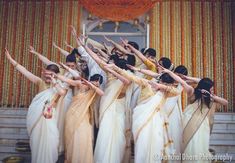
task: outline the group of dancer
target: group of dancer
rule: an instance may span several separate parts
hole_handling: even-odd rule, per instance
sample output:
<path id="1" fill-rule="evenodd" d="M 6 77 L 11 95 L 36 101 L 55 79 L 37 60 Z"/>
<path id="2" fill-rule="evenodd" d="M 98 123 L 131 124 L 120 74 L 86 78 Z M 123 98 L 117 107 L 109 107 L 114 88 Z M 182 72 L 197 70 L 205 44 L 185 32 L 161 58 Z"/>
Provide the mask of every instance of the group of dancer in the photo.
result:
<path id="1" fill-rule="evenodd" d="M 54 44 L 52 45 L 67 57 L 64 63 L 56 63 L 50 60 L 30 46 L 29 52 L 33 54 L 47 66 L 42 69 L 41 77 L 34 75 L 13 59 L 6 48 L 5 55 L 13 66 L 27 78 L 39 87 L 39 92 L 33 99 L 29 107 L 27 117 L 27 128 L 30 139 L 30 144 L 32 156 L 32 163 L 56 163 L 59 156 L 65 154 L 65 163 L 125 163 L 132 162 L 141 163 L 164 162 L 166 156 L 185 154 L 192 155 L 201 154 L 209 155 L 209 140 L 213 122 L 213 117 L 217 104 L 227 105 L 228 101 L 213 94 L 213 81 L 207 77 L 201 79 L 187 76 L 188 72 L 187 68 L 183 65 L 175 67 L 169 58 L 163 57 L 157 60 L 156 51 L 151 48 L 139 51 L 139 47 L 137 43 L 123 39 L 118 43 L 104 36 L 106 43 L 99 43 L 82 35 L 78 37 L 75 28 L 71 26 L 71 32 L 77 44 L 76 48 L 66 44 L 71 49 L 71 53 Z M 181 95 L 184 90 L 187 94 L 188 104 L 183 113 L 181 103 Z"/>

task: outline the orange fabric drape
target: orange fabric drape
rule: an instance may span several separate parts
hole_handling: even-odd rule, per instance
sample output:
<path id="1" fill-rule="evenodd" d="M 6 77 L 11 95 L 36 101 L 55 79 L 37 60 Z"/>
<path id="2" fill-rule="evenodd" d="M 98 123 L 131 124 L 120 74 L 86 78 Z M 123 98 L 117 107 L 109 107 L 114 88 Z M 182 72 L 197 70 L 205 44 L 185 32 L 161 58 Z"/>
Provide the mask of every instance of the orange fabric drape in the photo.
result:
<path id="1" fill-rule="evenodd" d="M 143 14 L 153 7 L 157 0 L 80 0 L 79 2 L 81 3 L 83 7 L 87 9 L 90 13 L 101 18 L 110 20 L 115 21 L 125 21 L 133 19 Z"/>

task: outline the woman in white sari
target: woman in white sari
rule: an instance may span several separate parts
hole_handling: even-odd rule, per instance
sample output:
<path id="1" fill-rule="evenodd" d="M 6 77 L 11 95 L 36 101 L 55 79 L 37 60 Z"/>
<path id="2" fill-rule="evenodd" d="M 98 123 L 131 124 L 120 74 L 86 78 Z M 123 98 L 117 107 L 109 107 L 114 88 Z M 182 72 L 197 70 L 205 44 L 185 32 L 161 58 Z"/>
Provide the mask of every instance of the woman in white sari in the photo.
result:
<path id="1" fill-rule="evenodd" d="M 213 81 L 208 78 L 202 78 L 199 82 L 193 93 L 190 98 L 190 103 L 185 109 L 183 116 L 183 124 L 184 128 L 183 133 L 183 162 L 191 162 L 189 163 L 196 162 L 200 163 L 203 162 L 212 162 L 206 158 L 211 155 L 209 151 L 210 128 L 210 116 L 213 116 L 216 107 L 216 103 L 219 103 L 223 105 L 227 105 L 229 103 L 224 99 L 212 94 L 213 85 Z M 190 156 L 198 156 L 192 159 L 190 161 Z M 202 153 L 205 157 L 200 157 Z"/>
<path id="2" fill-rule="evenodd" d="M 95 155 L 94 155 L 96 163 L 102 162 L 103 163 L 121 163 L 123 158 L 126 144 L 125 133 L 125 94 L 127 87 L 123 83 L 123 82 L 119 80 L 115 77 L 110 74 L 108 74 L 107 86 L 105 90 L 105 95 L 101 98 L 100 105 L 99 128 L 98 136 L 97 138 L 95 150 Z"/>
<path id="3" fill-rule="evenodd" d="M 112 70 L 108 68 L 106 63 L 102 60 L 86 46 L 83 45 L 86 50 L 90 55 L 100 66 L 103 70 L 107 72 L 107 81 L 106 88 L 104 92 L 104 96 L 101 97 L 100 105 L 99 118 L 99 130 L 95 148 L 94 159 L 95 163 L 121 163 L 123 159 L 125 153 L 126 141 L 125 135 L 126 131 L 125 119 L 125 115 L 127 108 L 126 104 L 128 103 L 126 97 L 126 93 L 130 82 L 119 74 Z M 118 61 L 117 56 L 111 56 L 108 62 L 113 62 L 117 63 Z M 81 40 L 77 40 L 81 44 Z"/>
<path id="4" fill-rule="evenodd" d="M 129 81 L 125 79 L 118 74 L 108 68 L 104 68 L 104 70 L 108 71 L 107 80 L 107 84 L 104 95 L 101 99 L 100 103 L 99 122 L 99 130 L 95 148 L 95 152 L 94 157 L 96 163 L 102 162 L 103 163 L 121 163 L 123 158 L 126 144 L 125 133 L 125 117 L 126 105 L 125 107 L 126 100 L 125 102 L 126 91 L 128 88 Z M 107 64 L 103 64 L 104 67 Z"/>
<path id="5" fill-rule="evenodd" d="M 26 118 L 26 122 L 28 133 L 30 137 L 30 144 L 32 157 L 31 158 L 31 163 L 43 163 L 41 162 L 50 163 L 54 163 L 58 160 L 58 156 L 59 134 L 57 126 L 56 115 L 56 110 L 54 109 L 57 101 L 59 97 L 65 93 L 64 91 L 51 76 L 51 72 L 58 73 L 60 69 L 55 65 L 48 65 L 44 74 L 44 78 L 42 79 L 36 76 L 27 70 L 22 66 L 12 59 L 8 51 L 6 49 L 6 57 L 14 67 L 31 81 L 39 86 L 39 92 L 34 98 L 29 106 L 28 113 Z"/>
<path id="6" fill-rule="evenodd" d="M 157 155 L 161 156 L 166 149 L 167 151 L 168 145 L 164 147 L 166 141 L 168 144 L 168 139 L 167 134 L 164 130 L 163 126 L 164 124 L 164 120 L 159 111 L 162 106 L 165 102 L 167 97 L 174 96 L 178 94 L 177 90 L 174 87 L 166 86 L 162 84 L 153 83 L 153 81 L 150 85 L 148 80 L 138 77 L 132 74 L 113 65 L 112 68 L 127 79 L 132 81 L 138 84 L 141 88 L 141 94 L 138 100 L 137 105 L 133 110 L 133 118 L 132 131 L 134 136 L 135 146 L 135 162 L 156 162 L 155 158 Z M 151 88 L 151 84 L 158 90 L 156 94 Z M 128 66 L 132 69 L 134 69 L 134 66 Z"/>
<path id="7" fill-rule="evenodd" d="M 64 123 L 65 115 L 67 111 L 72 100 L 72 90 L 67 83 L 63 82 L 60 82 L 60 86 L 64 89 L 65 89 L 66 93 L 62 96 L 61 95 L 58 101 L 56 111 L 57 109 L 57 124 L 59 131 L 60 136 L 59 137 L 59 154 L 63 154 L 64 150 Z M 38 52 L 31 46 L 29 48 L 29 52 L 33 54 L 46 65 L 54 64 L 60 67 L 60 74 L 68 78 L 77 77 L 81 76 L 80 75 L 76 68 L 77 67 L 76 60 L 76 55 L 78 54 L 76 51 L 76 49 L 72 49 L 74 50 L 70 53 L 65 51 L 64 52 L 61 48 L 61 53 L 66 53 L 66 61 L 65 65 L 61 67 L 54 62 L 49 60 L 46 56 L 43 55 Z M 53 45 L 55 46 L 54 42 Z"/>
<path id="8" fill-rule="evenodd" d="M 164 64 L 160 63 L 158 63 L 158 72 L 161 73 L 168 73 L 177 83 L 174 84 L 178 90 L 180 94 L 177 96 L 172 97 L 168 98 L 167 99 L 165 103 L 162 107 L 161 112 L 164 117 L 165 120 L 168 125 L 167 128 L 169 134 L 169 138 L 172 142 L 172 152 L 175 154 L 181 154 L 182 138 L 183 125 L 182 124 L 182 116 L 181 97 L 181 93 L 183 89 L 188 93 L 186 94 L 191 94 L 193 90 L 193 88 L 188 85 L 185 81 L 181 79 L 180 75 L 187 75 L 187 70 L 185 66 L 181 65 L 176 67 L 174 71 L 174 73 L 168 69 L 164 68 Z M 154 72 L 150 70 L 134 68 L 132 68 L 136 71 L 138 71 L 153 77 L 155 78 L 159 76 L 159 74 Z"/>
<path id="9" fill-rule="evenodd" d="M 183 152 L 181 151 L 182 145 L 182 134 L 183 130 L 182 117 L 181 97 L 181 94 L 184 89 L 190 97 L 193 92 L 193 88 L 186 83 L 183 79 L 181 79 L 180 75 L 187 75 L 187 69 L 185 66 L 181 65 L 177 66 L 173 73 L 172 71 L 171 71 L 162 67 L 160 67 L 164 70 L 162 72 L 168 73 L 175 81 L 176 87 L 180 93 L 178 96 L 168 98 L 165 104 L 163 105 L 162 109 L 163 115 L 164 113 L 169 125 L 168 127 L 169 135 L 173 143 L 173 146 L 174 154 L 179 155 Z"/>

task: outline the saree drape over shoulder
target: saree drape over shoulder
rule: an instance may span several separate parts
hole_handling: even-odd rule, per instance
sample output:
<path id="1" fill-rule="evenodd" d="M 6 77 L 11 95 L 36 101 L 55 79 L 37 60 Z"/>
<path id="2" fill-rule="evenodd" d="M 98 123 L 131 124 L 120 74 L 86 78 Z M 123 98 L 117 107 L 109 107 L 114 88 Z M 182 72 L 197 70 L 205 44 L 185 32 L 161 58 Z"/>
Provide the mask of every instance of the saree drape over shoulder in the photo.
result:
<path id="1" fill-rule="evenodd" d="M 142 99 L 139 103 L 134 109 L 133 114 L 133 120 L 132 131 L 134 136 L 135 144 L 135 162 L 138 163 L 146 162 L 150 163 L 155 162 L 162 162 L 159 158 L 167 152 L 168 152 L 169 141 L 169 136 L 165 128 L 165 119 L 164 114 L 161 114 L 160 111 L 165 103 L 167 98 L 173 96 L 177 95 L 179 93 L 173 88 L 168 90 L 168 92 L 163 92 L 159 91 L 151 96 L 146 93 L 142 95 Z M 142 92 L 143 93 L 149 89 L 149 85 L 146 85 Z"/>
<path id="2" fill-rule="evenodd" d="M 183 129 L 182 118 L 182 114 L 181 97 L 181 93 L 183 89 L 180 83 L 177 87 L 180 93 L 178 96 L 176 96 L 168 98 L 162 108 L 162 113 L 165 114 L 165 117 L 169 124 L 168 127 L 169 136 L 173 143 L 173 153 L 177 154 L 181 154 L 182 153 L 181 149 L 182 145 L 182 135 Z"/>
<path id="3" fill-rule="evenodd" d="M 186 155 L 190 155 L 199 156 L 202 154 L 209 156 L 211 156 L 211 155 L 209 151 L 210 128 L 210 124 L 209 119 L 210 119 L 209 115 L 212 115 L 209 113 L 215 110 L 216 105 L 214 102 L 211 107 L 212 108 L 208 108 L 205 104 L 201 104 L 200 100 L 196 100 L 195 102 L 187 106 L 183 114 L 183 124 L 184 128 L 183 133 L 183 154 Z M 211 160 L 206 160 L 202 158 L 200 158 L 196 160 L 184 160 L 183 162 L 197 163 L 206 162 L 211 162 Z"/>
<path id="4" fill-rule="evenodd" d="M 99 120 L 100 122 L 98 135 L 96 143 L 94 158 L 96 163 L 119 163 L 122 161 L 124 153 L 126 143 L 125 136 L 125 96 L 122 98 L 118 99 L 118 97 L 123 89 L 124 85 L 121 81 L 111 76 L 109 76 L 108 82 L 105 91 L 104 95 L 101 97 L 100 104 L 100 116 Z"/>
<path id="5" fill-rule="evenodd" d="M 51 119 L 46 119 L 42 114 L 44 107 L 46 101 L 50 101 L 56 93 L 56 91 L 52 88 L 48 88 L 41 92 L 36 95 L 32 101 L 29 107 L 26 119 L 27 129 L 28 133 L 30 137 L 30 143 L 32 158 L 31 162 L 34 163 L 40 163 L 44 162 L 47 163 L 54 163 L 58 160 L 58 156 L 59 134 L 57 126 L 56 115 L 56 110 L 53 109 L 53 114 Z"/>
<path id="6" fill-rule="evenodd" d="M 74 96 L 71 104 L 66 114 L 65 123 L 65 162 L 68 163 L 93 163 L 93 151 L 92 147 L 93 147 L 92 143 L 93 135 L 93 128 L 92 126 L 93 114 L 90 106 L 94 99 L 96 94 L 94 90 L 89 90 L 85 92 L 80 92 L 76 95 Z"/>

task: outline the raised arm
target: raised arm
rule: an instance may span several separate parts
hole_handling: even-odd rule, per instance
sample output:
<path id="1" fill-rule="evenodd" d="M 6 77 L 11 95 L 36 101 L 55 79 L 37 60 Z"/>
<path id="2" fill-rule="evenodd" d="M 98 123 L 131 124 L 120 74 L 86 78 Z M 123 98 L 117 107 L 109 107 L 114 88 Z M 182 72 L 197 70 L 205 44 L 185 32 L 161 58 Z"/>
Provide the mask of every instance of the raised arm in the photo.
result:
<path id="1" fill-rule="evenodd" d="M 136 83 L 141 86 L 147 86 L 148 84 L 147 80 L 134 75 L 134 74 L 127 72 L 127 71 L 120 68 L 113 64 L 111 64 L 111 65 L 110 69 L 111 68 L 117 72 L 117 73 L 121 75 L 127 79 Z"/>
<path id="2" fill-rule="evenodd" d="M 192 77 L 184 75 L 179 75 L 188 83 L 194 83 L 195 84 L 200 83 L 198 82 L 202 79 L 196 77 Z"/>
<path id="3" fill-rule="evenodd" d="M 169 70 L 162 67 L 163 71 L 164 72 L 169 74 L 173 79 L 181 84 L 187 93 L 188 96 L 192 96 L 194 92 L 194 88 L 186 83 L 186 81 L 185 81 L 180 77 L 173 72 Z"/>
<path id="4" fill-rule="evenodd" d="M 104 35 L 105 40 L 110 43 L 119 50 L 125 55 L 125 54 L 129 54 L 129 51 L 128 51 L 123 47 L 119 44 L 110 39 L 105 36 Z"/>
<path id="5" fill-rule="evenodd" d="M 52 64 L 56 64 L 57 65 L 56 63 L 49 60 L 48 58 L 37 52 L 35 50 L 32 46 L 29 46 L 29 52 L 36 55 L 44 64 L 48 65 Z"/>
<path id="6" fill-rule="evenodd" d="M 151 81 L 148 81 L 148 82 L 152 87 L 153 88 L 156 90 L 159 90 L 163 92 L 167 93 L 167 97 L 171 97 L 176 96 L 180 94 L 180 91 L 176 88 L 172 86 L 169 86 L 162 84 Z"/>
<path id="7" fill-rule="evenodd" d="M 87 85 L 88 86 L 92 89 L 96 91 L 96 93 L 100 95 L 101 96 L 105 95 L 104 94 L 104 93 L 100 88 L 95 86 L 95 85 L 88 81 L 82 78 L 80 79 L 83 80 Z"/>
<path id="8" fill-rule="evenodd" d="M 72 74 L 73 77 L 78 78 L 80 77 L 80 73 L 79 75 L 78 71 L 76 71 L 70 68 L 64 64 L 60 62 L 60 65 L 65 69 Z"/>
<path id="9" fill-rule="evenodd" d="M 98 57 L 97 54 L 94 53 L 88 46 L 84 46 L 84 47 L 86 51 L 95 61 L 95 62 L 101 66 L 101 68 L 104 68 L 102 67 L 106 65 L 106 64 L 103 60 Z"/>
<path id="10" fill-rule="evenodd" d="M 67 41 L 64 41 L 64 44 L 72 50 L 74 49 L 74 47 L 68 44 Z"/>
<path id="11" fill-rule="evenodd" d="M 60 80 L 67 83 L 72 86 L 78 87 L 82 86 L 82 84 L 80 80 L 74 80 L 64 77 L 66 76 L 54 74 L 55 76 L 56 77 Z"/>
<path id="12" fill-rule="evenodd" d="M 227 106 L 228 105 L 228 101 L 225 99 L 221 97 L 215 95 L 211 95 L 212 100 L 214 100 L 216 102 L 221 104 L 222 105 Z"/>
<path id="13" fill-rule="evenodd" d="M 228 101 L 227 100 L 223 98 L 218 96 L 211 93 L 206 90 L 203 89 L 201 90 L 202 94 L 209 94 L 212 101 L 214 101 L 220 104 L 225 106 L 228 105 Z"/>
<path id="14" fill-rule="evenodd" d="M 10 55 L 7 49 L 5 49 L 5 54 L 10 63 L 21 73 L 28 79 L 32 82 L 36 84 L 39 84 L 42 80 L 42 79 L 28 71 L 26 68 L 16 62 Z"/>
<path id="15" fill-rule="evenodd" d="M 129 85 L 130 84 L 130 80 L 129 80 L 122 75 L 118 73 L 110 68 L 108 67 L 110 66 L 105 66 L 106 71 L 107 71 L 114 75 L 115 76 L 126 85 Z"/>
<path id="16" fill-rule="evenodd" d="M 99 54 L 103 57 L 108 60 L 109 59 L 109 55 L 105 53 L 105 52 L 100 49 L 97 49 Z"/>
<path id="17" fill-rule="evenodd" d="M 85 60 L 87 63 L 87 65 L 92 65 L 97 63 L 100 64 L 102 60 L 90 49 L 86 46 L 84 41 L 80 38 L 79 39 L 76 33 L 76 31 L 74 27 L 72 27 L 72 34 L 76 42 L 78 47 L 78 51 L 81 55 L 83 60 Z"/>
<path id="18" fill-rule="evenodd" d="M 70 53 L 67 51 L 61 48 L 54 43 L 56 42 L 53 42 L 53 46 L 58 50 L 61 51 L 59 52 L 65 56 L 68 56 Z"/>
<path id="19" fill-rule="evenodd" d="M 113 48 L 114 47 L 106 46 L 108 45 L 104 42 L 102 42 L 103 45 L 105 50 L 107 51 L 107 55 L 109 56 L 112 55 L 111 52 Z"/>
<path id="20" fill-rule="evenodd" d="M 128 67 L 134 71 L 137 71 L 146 75 L 154 77 L 158 77 L 159 75 L 159 74 L 150 70 L 145 69 L 137 68 L 131 65 L 127 65 Z"/>

